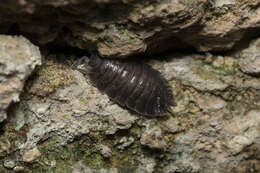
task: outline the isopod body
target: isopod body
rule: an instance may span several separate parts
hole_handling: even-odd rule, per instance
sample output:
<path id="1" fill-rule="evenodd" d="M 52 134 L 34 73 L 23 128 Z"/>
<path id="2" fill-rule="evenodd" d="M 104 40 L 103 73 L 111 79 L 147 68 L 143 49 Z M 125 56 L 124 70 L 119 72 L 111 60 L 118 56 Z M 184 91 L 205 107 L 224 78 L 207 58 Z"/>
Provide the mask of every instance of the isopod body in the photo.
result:
<path id="1" fill-rule="evenodd" d="M 138 113 L 143 115 L 154 116 L 160 116 L 166 114 L 167 112 L 171 112 L 171 106 L 175 105 L 173 98 L 172 89 L 167 80 L 162 77 L 161 73 L 154 69 L 150 66 L 146 64 L 138 62 L 132 61 L 120 60 L 116 60 L 101 58 L 96 55 L 91 55 L 90 59 L 87 57 L 83 57 L 75 63 L 77 64 L 76 69 L 83 73 L 88 77 L 95 87 L 96 87 L 102 92 L 106 93 L 112 100 L 116 102 L 122 106 L 126 107 Z"/>

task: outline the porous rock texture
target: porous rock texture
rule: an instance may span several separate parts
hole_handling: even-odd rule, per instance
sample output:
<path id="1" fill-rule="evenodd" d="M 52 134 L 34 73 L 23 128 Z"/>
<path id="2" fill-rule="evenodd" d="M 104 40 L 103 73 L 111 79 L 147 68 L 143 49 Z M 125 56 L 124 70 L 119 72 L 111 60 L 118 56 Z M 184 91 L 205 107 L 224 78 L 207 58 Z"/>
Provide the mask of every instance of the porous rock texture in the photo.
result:
<path id="1" fill-rule="evenodd" d="M 41 64 L 41 57 L 39 49 L 22 36 L 18 37 L 14 37 L 10 36 L 0 35 L 0 124 L 7 117 L 6 110 L 11 103 L 19 101 L 19 96 L 23 88 L 25 81 L 29 76 L 35 68 L 36 66 Z"/>
<path id="2" fill-rule="evenodd" d="M 8 106 L 8 117 L 0 127 L 0 172 L 79 173 L 247 173 L 260 173 L 260 113 L 259 38 L 255 38 L 260 25 L 260 1 L 240 0 L 173 0 L 169 1 L 119 0 L 61 0 L 38 1 L 34 0 L 23 0 L 19 1 L 9 1 L 0 5 L 0 32 L 8 34 L 22 34 L 42 49 L 43 62 L 22 88 L 24 82 L 36 65 L 40 65 L 40 54 L 38 49 L 21 36 L 0 36 L 0 54 L 6 53 L 0 60 L 16 68 L 16 72 L 5 79 L 17 78 L 20 88 L 15 91 L 16 97 L 7 97 L 12 99 L 17 97 L 23 88 L 19 103 L 14 103 Z M 82 49 L 86 52 L 97 51 L 102 55 L 120 58 L 138 54 L 139 60 L 149 64 L 161 72 L 173 88 L 174 97 L 177 105 L 172 107 L 173 115 L 151 118 L 138 115 L 116 104 L 104 94 L 99 92 L 80 72 L 73 70 L 72 65 L 79 56 L 79 49 L 68 51 L 62 48 L 75 47 Z M 149 54 L 149 59 L 142 59 L 142 53 Z M 7 42 L 12 49 L 2 50 L 1 46 L 6 48 Z M 188 53 L 178 50 L 185 47 Z M 23 64 L 24 57 L 31 57 Z M 8 71 L 2 70 L 1 75 Z M 175 49 L 171 52 L 163 51 Z"/>
<path id="3" fill-rule="evenodd" d="M 100 54 L 105 56 L 124 57 L 139 53 L 152 53 L 161 52 L 168 49 L 193 47 L 200 51 L 213 51 L 228 50 L 241 43 L 241 41 L 247 41 L 257 35 L 260 28 L 260 0 L 167 0 L 163 1 L 159 0 L 93 0 L 89 1 L 85 0 L 49 0 L 45 1 L 25 0 L 16 1 L 12 0 L 0 5 L 0 32 L 5 33 L 22 33 L 38 44 L 44 45 L 51 43 L 62 46 L 66 45 L 94 51 L 98 50 Z"/>

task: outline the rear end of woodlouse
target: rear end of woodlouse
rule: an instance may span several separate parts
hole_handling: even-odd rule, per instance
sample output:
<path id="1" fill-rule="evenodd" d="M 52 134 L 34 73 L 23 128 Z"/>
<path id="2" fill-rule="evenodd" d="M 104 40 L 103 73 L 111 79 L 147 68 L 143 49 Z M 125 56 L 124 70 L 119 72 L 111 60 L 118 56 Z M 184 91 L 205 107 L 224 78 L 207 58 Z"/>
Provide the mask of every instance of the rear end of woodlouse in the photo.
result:
<path id="1" fill-rule="evenodd" d="M 168 82 L 161 74 L 161 73 L 154 69 L 150 66 L 146 64 L 138 62 L 122 60 L 116 60 L 101 58 L 96 55 L 91 55 L 91 58 L 83 57 L 75 63 L 74 67 L 79 71 L 87 76 L 93 84 L 96 87 L 102 92 L 106 93 L 111 99 L 119 104 L 124 107 L 126 107 L 140 114 L 150 116 L 160 116 L 166 114 L 167 112 L 171 112 L 171 106 L 175 105 L 173 98 L 172 89 Z"/>

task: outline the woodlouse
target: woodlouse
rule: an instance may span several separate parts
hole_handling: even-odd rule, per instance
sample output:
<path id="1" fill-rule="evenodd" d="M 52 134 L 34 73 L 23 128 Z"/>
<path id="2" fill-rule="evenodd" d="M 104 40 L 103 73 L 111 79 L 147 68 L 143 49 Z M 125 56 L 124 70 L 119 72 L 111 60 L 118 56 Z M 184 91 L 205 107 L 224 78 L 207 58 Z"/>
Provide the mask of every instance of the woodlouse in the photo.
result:
<path id="1" fill-rule="evenodd" d="M 122 106 L 126 107 L 138 113 L 143 115 L 154 116 L 158 116 L 166 114 L 167 112 L 171 112 L 171 106 L 175 105 L 173 98 L 172 89 L 167 80 L 162 77 L 161 73 L 154 69 L 150 66 L 146 64 L 132 61 L 116 60 L 101 58 L 98 56 L 93 54 L 90 58 L 86 57 L 85 56 L 81 58 L 74 64 L 74 68 L 87 76 L 93 84 L 96 87 L 102 92 L 106 93 L 112 100 L 116 102 Z"/>

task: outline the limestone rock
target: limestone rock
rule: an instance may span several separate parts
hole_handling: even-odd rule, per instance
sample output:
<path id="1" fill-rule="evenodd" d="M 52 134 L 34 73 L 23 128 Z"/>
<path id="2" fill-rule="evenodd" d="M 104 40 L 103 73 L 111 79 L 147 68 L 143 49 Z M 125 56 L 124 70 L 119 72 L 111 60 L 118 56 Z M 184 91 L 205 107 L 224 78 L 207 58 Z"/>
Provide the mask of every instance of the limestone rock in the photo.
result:
<path id="1" fill-rule="evenodd" d="M 137 169 L 136 172 L 137 173 L 154 173 L 154 171 L 156 164 L 154 159 L 152 158 L 147 158 L 143 156 L 141 156 L 140 160 L 140 164 Z"/>
<path id="2" fill-rule="evenodd" d="M 211 66 L 207 65 L 203 65 L 201 61 L 197 61 L 192 58 L 192 57 L 191 57 L 186 56 L 178 58 L 174 59 L 173 58 L 171 62 L 165 64 L 164 67 L 165 70 L 163 72 L 168 79 L 178 78 L 183 84 L 192 86 L 199 90 L 204 91 L 220 90 L 224 90 L 228 85 L 221 80 L 220 79 L 221 76 L 219 74 L 215 73 Z"/>
<path id="3" fill-rule="evenodd" d="M 150 128 L 152 129 L 147 129 L 143 134 L 140 140 L 141 144 L 147 146 L 152 149 L 158 149 L 165 150 L 167 146 L 167 145 L 164 139 L 163 140 L 162 131 L 159 127 L 154 126 L 156 127 Z"/>
<path id="4" fill-rule="evenodd" d="M 245 49 L 240 53 L 240 57 L 239 64 L 241 70 L 246 73 L 258 75 L 260 74 L 260 39 L 253 40 L 249 47 Z"/>
<path id="5" fill-rule="evenodd" d="M 41 57 L 39 49 L 26 39 L 21 36 L 10 36 L 0 35 L 0 123 L 6 118 L 6 110 L 11 103 L 19 101 L 19 96 L 23 88 L 25 81 L 35 68 L 36 66 L 41 64 Z"/>
<path id="6" fill-rule="evenodd" d="M 179 136 L 175 141 L 171 159 L 176 160 L 164 168 L 164 172 L 181 172 L 185 171 L 192 172 L 212 172 L 228 172 L 238 169 L 233 166 L 242 162 L 246 159 L 260 154 L 259 146 L 260 144 L 259 136 L 260 134 L 259 130 L 260 122 L 260 112 L 257 110 L 253 110 L 243 115 L 238 115 L 229 121 L 223 121 L 221 117 L 217 118 L 213 118 L 206 124 Z M 214 167 L 211 167 L 213 163 Z"/>
<path id="7" fill-rule="evenodd" d="M 93 173 L 93 170 L 88 167 L 81 161 L 77 162 L 74 166 L 72 173 Z"/>
<path id="8" fill-rule="evenodd" d="M 259 16 L 260 0 L 250 1 L 220 0 L 202 0 L 146 1 L 146 2 L 135 0 L 97 0 L 89 1 L 77 0 L 71 1 L 67 0 L 63 1 L 57 0 L 36 2 L 33 0 L 25 1 L 11 1 L 0 6 L 0 31 L 3 33 L 21 33 L 25 34 L 32 40 L 43 45 L 51 43 L 56 43 L 91 50 L 98 50 L 100 54 L 105 56 L 124 57 L 140 53 L 155 53 L 174 48 L 188 48 L 191 46 L 200 51 L 223 50 L 231 50 L 235 45 L 239 45 L 243 39 L 247 40 L 258 35 L 260 18 Z M 112 5 L 107 9 L 106 5 Z"/>
<path id="9" fill-rule="evenodd" d="M 101 154 L 106 158 L 108 158 L 112 156 L 112 151 L 108 146 L 104 145 L 101 145 L 99 146 Z"/>
<path id="10" fill-rule="evenodd" d="M 15 167 L 15 162 L 12 160 L 5 160 L 4 163 L 4 167 L 9 168 L 7 169 L 11 169 Z"/>
<path id="11" fill-rule="evenodd" d="M 23 156 L 23 161 L 26 162 L 31 162 L 35 160 L 36 159 L 41 156 L 41 154 L 37 147 L 35 147 L 26 151 L 25 152 Z"/>

